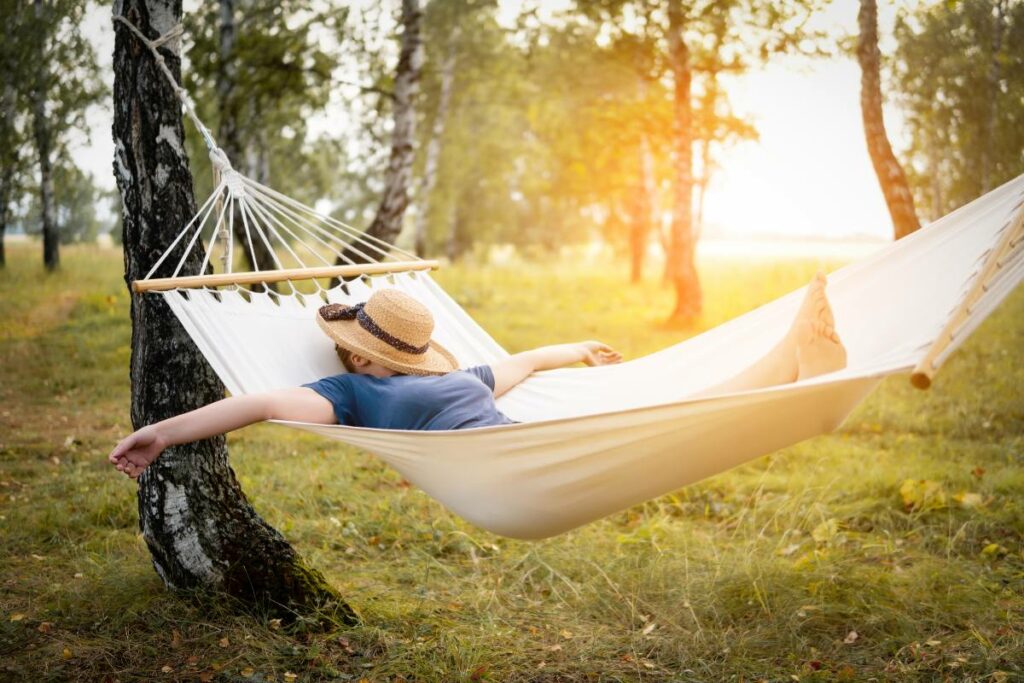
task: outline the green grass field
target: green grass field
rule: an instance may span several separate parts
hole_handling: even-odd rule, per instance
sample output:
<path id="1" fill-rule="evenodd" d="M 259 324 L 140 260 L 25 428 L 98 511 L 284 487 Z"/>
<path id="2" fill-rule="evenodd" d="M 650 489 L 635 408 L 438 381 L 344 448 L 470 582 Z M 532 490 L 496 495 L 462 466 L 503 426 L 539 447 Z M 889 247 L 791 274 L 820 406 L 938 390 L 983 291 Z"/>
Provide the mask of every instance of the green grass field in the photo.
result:
<path id="1" fill-rule="evenodd" d="M 463 523 L 370 456 L 345 446 L 275 426 L 253 426 L 229 437 L 234 467 L 256 508 L 338 587 L 366 618 L 364 626 L 345 632 L 302 634 L 163 590 L 137 529 L 135 486 L 104 462 L 113 443 L 128 431 L 129 320 L 119 252 L 82 247 L 65 250 L 61 272 L 43 276 L 36 247 L 10 247 L 0 290 L 0 680 L 405 681 L 1024 681 L 1024 291 L 1017 291 L 948 363 L 931 392 L 914 391 L 905 377 L 890 378 L 836 431 L 554 539 L 529 544 L 495 537 Z M 678 341 L 683 333 L 658 328 L 672 294 L 654 282 L 626 288 L 623 268 L 585 270 L 541 265 L 524 268 L 452 267 L 436 276 L 508 349 L 586 338 L 602 338 L 632 357 Z M 708 328 L 804 283 L 819 264 L 807 262 L 756 265 L 722 262 L 703 270 Z"/>

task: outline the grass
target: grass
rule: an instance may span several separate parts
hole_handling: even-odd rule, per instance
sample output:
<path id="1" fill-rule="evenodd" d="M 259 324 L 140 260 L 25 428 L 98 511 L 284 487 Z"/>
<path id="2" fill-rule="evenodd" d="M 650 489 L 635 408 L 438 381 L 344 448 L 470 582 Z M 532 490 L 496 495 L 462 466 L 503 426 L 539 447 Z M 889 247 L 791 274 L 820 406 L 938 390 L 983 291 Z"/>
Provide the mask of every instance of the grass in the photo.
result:
<path id="1" fill-rule="evenodd" d="M 888 379 L 840 429 L 552 540 L 528 544 L 495 537 L 457 519 L 377 461 L 354 449 L 274 426 L 253 426 L 229 437 L 233 463 L 255 507 L 344 592 L 366 617 L 362 628 L 325 634 L 286 633 L 276 623 L 233 614 L 228 605 L 165 592 L 138 534 L 134 485 L 105 466 L 104 455 L 128 427 L 129 309 L 117 252 L 80 247 L 66 250 L 60 272 L 42 275 L 35 250 L 15 246 L 0 285 L 0 680 L 433 681 L 703 681 L 1024 680 L 1024 371 L 1020 342 L 1024 329 L 1024 292 L 1016 292 L 950 361 L 929 393 L 916 392 L 903 376 Z M 438 278 L 510 351 L 561 340 L 599 337 L 634 357 L 676 341 L 681 334 L 656 325 L 670 304 L 670 292 L 654 283 L 625 287 L 623 270 L 539 265 L 510 268 L 457 267 L 439 272 Z M 810 261 L 741 266 L 722 262 L 703 271 L 708 310 L 702 325 L 710 327 L 803 283 L 819 264 Z M 929 484 L 903 492 L 919 505 L 909 510 L 900 489 L 907 479 Z"/>

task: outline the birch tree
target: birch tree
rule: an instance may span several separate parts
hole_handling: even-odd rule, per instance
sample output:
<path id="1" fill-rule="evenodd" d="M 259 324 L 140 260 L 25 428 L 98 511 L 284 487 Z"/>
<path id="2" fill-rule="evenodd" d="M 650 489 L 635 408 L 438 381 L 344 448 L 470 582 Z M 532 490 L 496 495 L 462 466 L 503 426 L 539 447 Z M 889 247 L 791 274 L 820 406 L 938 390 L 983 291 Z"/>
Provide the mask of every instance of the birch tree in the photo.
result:
<path id="1" fill-rule="evenodd" d="M 880 64 L 880 54 L 878 46 L 877 7 L 876 0 L 861 0 L 858 16 L 859 34 L 857 48 L 857 57 L 862 72 L 861 85 L 861 109 L 865 136 L 869 154 L 892 220 L 895 238 L 899 239 L 919 229 L 920 225 L 914 205 L 914 200 L 903 169 L 893 151 L 885 129 L 882 107 Z"/>
<path id="2" fill-rule="evenodd" d="M 391 99 L 393 127 L 391 134 L 390 154 L 384 176 L 384 188 L 375 216 L 365 233 L 392 244 L 401 232 L 404 214 L 409 203 L 416 142 L 417 96 L 419 92 L 423 55 L 421 31 L 422 15 L 419 0 L 401 0 L 401 29 L 399 58 L 395 69 L 394 86 Z M 361 262 L 366 259 L 357 252 L 346 249 L 336 263 Z"/>
<path id="3" fill-rule="evenodd" d="M 139 525 L 159 577 L 172 589 L 204 588 L 223 592 L 289 620 L 312 611 L 345 623 L 354 623 L 357 617 L 318 571 L 307 566 L 288 542 L 256 513 L 242 491 L 229 462 L 224 436 L 169 448 L 138 480 Z M 185 153 L 180 101 L 146 46 L 122 24 L 116 23 L 114 59 L 114 172 L 123 203 L 123 239 L 127 284 L 143 276 L 196 211 L 189 161 Z M 131 416 L 135 429 L 221 399 L 225 390 L 160 296 L 138 295 L 132 297 Z M 182 18 L 181 0 L 117 0 L 113 15 L 126 18 L 151 40 L 170 31 Z M 158 48 L 176 79 L 180 80 L 180 45 L 172 41 Z M 183 272 L 195 274 L 200 265 L 198 252 L 190 253 Z M 180 249 L 168 261 L 175 264 L 181 256 Z"/>

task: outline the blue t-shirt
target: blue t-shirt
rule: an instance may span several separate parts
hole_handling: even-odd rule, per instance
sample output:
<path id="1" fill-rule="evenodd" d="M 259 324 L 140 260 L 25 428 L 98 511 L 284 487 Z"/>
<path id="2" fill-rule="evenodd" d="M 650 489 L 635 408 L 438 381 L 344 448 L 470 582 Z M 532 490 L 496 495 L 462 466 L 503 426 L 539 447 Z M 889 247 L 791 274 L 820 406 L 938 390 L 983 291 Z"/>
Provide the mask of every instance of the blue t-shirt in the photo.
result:
<path id="1" fill-rule="evenodd" d="M 339 424 L 353 426 L 387 429 L 416 430 L 449 430 L 515 423 L 497 409 L 493 392 L 494 378 L 492 369 L 486 364 L 439 375 L 426 376 L 410 375 L 397 375 L 381 378 L 363 374 L 345 373 L 332 376 L 304 385 L 331 402 Z"/>

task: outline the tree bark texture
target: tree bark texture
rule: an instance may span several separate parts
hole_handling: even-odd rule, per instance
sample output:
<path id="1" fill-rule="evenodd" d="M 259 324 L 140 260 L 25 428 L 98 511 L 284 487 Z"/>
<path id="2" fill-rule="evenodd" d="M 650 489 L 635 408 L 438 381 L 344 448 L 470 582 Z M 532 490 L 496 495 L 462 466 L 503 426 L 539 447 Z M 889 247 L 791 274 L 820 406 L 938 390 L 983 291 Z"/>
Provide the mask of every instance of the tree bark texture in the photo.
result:
<path id="1" fill-rule="evenodd" d="M 417 216 L 415 235 L 415 251 L 418 256 L 424 256 L 426 249 L 426 243 L 432 194 L 436 186 L 439 162 L 456 69 L 457 46 L 460 30 L 457 24 L 452 29 L 448 39 L 447 52 L 441 70 L 440 89 L 437 108 L 426 152 L 423 181 L 421 187 L 420 211 Z"/>
<path id="2" fill-rule="evenodd" d="M 913 198 L 905 174 L 890 145 L 884 124 L 880 83 L 880 55 L 878 44 L 876 0 L 861 0 L 858 15 L 859 35 L 857 50 L 858 61 L 862 72 L 861 85 L 861 111 L 868 151 L 894 226 L 894 235 L 897 240 L 920 228 L 920 224 L 916 212 Z"/>
<path id="3" fill-rule="evenodd" d="M 415 148 L 416 103 L 423 60 L 423 53 L 421 33 L 422 13 L 418 0 L 402 0 L 401 23 L 403 28 L 399 60 L 396 70 L 394 88 L 392 141 L 388 165 L 386 170 L 383 195 L 375 217 L 366 233 L 392 244 L 401 232 L 403 216 L 408 205 Z M 346 249 L 338 260 L 339 265 L 345 263 L 345 258 L 357 263 L 366 261 L 359 253 Z"/>
<path id="4" fill-rule="evenodd" d="M 692 72 L 689 49 L 684 38 L 685 21 L 680 0 L 670 0 L 668 6 L 669 28 L 669 59 L 674 79 L 673 102 L 674 171 L 673 184 L 673 213 L 666 268 L 675 288 L 676 302 L 668 322 L 678 325 L 691 325 L 702 312 L 702 294 L 695 263 L 695 241 L 692 218 L 693 176 L 693 116 L 691 96 Z"/>
<path id="5" fill-rule="evenodd" d="M 207 588 L 225 592 L 248 604 L 287 618 L 307 612 L 350 623 L 357 617 L 317 571 L 307 567 L 281 535 L 260 518 L 247 501 L 228 462 L 224 436 L 169 448 L 139 479 L 138 499 L 141 531 L 151 553 L 155 569 L 171 589 Z M 116 29 L 114 60 L 114 172 L 122 198 L 126 284 L 143 276 L 169 245 L 196 209 L 188 160 L 184 150 L 184 132 L 179 101 L 147 48 L 118 22 Z M 132 296 L 131 416 L 135 429 L 223 398 L 223 387 L 169 309 L 162 296 L 138 295 Z M 181 0 L 118 0 L 113 8 L 152 39 L 172 29 L 181 19 Z M 180 79 L 180 46 L 171 42 L 159 49 L 171 69 Z M 182 273 L 195 274 L 200 267 L 199 250 L 192 250 Z M 180 250 L 169 258 L 169 271 L 181 256 Z"/>
<path id="6" fill-rule="evenodd" d="M 45 268 L 52 271 L 59 266 L 59 240 L 54 214 L 53 202 L 52 153 L 52 131 L 47 111 L 46 103 L 48 92 L 48 60 L 45 53 L 49 34 L 48 29 L 39 36 L 41 43 L 39 47 L 40 58 L 36 68 L 36 76 L 32 94 L 33 118 L 33 131 L 39 167 L 41 224 L 43 241 L 43 260 Z M 37 22 L 41 25 L 46 21 L 44 0 L 35 0 L 34 9 Z"/>
<path id="7" fill-rule="evenodd" d="M 247 158 L 245 146 L 241 142 L 239 121 L 240 117 L 240 100 L 236 93 L 238 66 L 235 55 L 235 47 L 237 39 L 235 15 L 235 0 L 219 0 L 219 62 L 215 86 L 218 99 L 219 121 L 217 143 L 233 166 L 240 169 Z M 265 233 L 266 241 L 258 234 L 251 222 L 247 231 L 240 211 L 236 206 L 232 224 L 234 244 L 240 246 L 244 260 L 250 270 L 271 270 L 277 268 L 272 250 L 267 244 L 273 236 Z M 253 289 L 259 291 L 265 287 L 277 291 L 277 283 L 253 284 Z"/>

